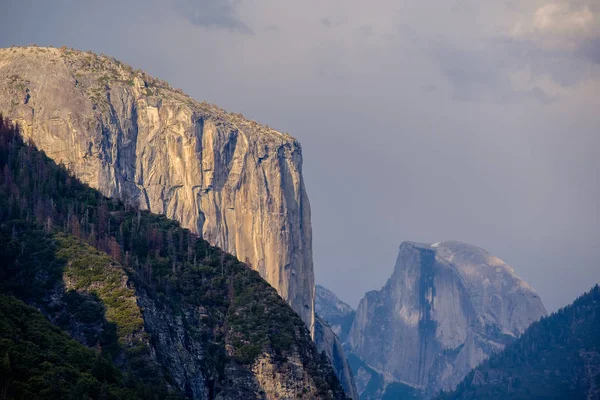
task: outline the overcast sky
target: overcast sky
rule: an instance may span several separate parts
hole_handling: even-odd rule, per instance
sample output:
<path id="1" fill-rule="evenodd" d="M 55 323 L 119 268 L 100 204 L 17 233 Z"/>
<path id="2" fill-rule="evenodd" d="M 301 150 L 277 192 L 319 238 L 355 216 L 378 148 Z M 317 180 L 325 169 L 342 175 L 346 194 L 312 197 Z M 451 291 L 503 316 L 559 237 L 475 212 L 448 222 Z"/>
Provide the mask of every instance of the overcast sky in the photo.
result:
<path id="1" fill-rule="evenodd" d="M 74 47 L 111 55 L 183 89 L 194 98 L 211 102 L 296 136 L 303 145 L 305 183 L 311 200 L 316 279 L 354 307 L 366 291 L 380 288 L 392 273 L 399 244 L 405 240 L 429 242 L 451 239 L 474 243 L 503 259 L 537 290 L 549 311 L 565 305 L 600 280 L 600 2 L 596 0 L 435 1 L 379 0 L 236 0 L 113 0 L 93 1 L 65 0 L 4 0 L 0 17 L 0 46 L 32 44 Z"/>

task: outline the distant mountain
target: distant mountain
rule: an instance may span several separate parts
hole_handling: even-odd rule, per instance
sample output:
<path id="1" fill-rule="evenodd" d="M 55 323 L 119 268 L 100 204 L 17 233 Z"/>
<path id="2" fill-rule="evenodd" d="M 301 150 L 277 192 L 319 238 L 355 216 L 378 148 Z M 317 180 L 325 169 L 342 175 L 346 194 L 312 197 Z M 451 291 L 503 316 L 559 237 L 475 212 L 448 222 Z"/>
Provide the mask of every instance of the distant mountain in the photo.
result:
<path id="1" fill-rule="evenodd" d="M 325 353 L 331 362 L 337 377 L 340 383 L 349 397 L 353 400 L 359 400 L 359 395 L 355 383 L 352 370 L 348 362 L 342 343 L 329 325 L 316 313 L 314 336 L 315 342 L 319 351 Z"/>
<path id="2" fill-rule="evenodd" d="M 419 400 L 423 398 L 423 394 L 420 390 L 393 380 L 386 379 L 382 373 L 376 371 L 357 355 L 353 353 L 352 349 L 346 346 L 346 354 L 350 365 L 354 373 L 357 389 L 360 394 L 360 400 Z"/>
<path id="3" fill-rule="evenodd" d="M 3 398 L 86 399 L 128 399 L 261 400 L 278 398 L 343 400 L 347 398 L 326 356 L 318 351 L 304 322 L 259 274 L 235 258 L 164 216 L 154 214 L 106 197 L 79 181 L 30 143 L 25 143 L 17 130 L 0 117 L 0 309 L 0 392 Z M 27 303 L 38 311 L 25 306 L 14 298 Z M 66 334 L 81 344 L 74 343 Z"/>
<path id="4" fill-rule="evenodd" d="M 384 378 L 387 383 L 398 382 L 421 390 L 427 398 L 442 389 L 452 389 L 476 366 L 519 336 L 532 323 L 540 319 L 546 312 L 538 296 L 529 285 L 515 275 L 514 270 L 500 259 L 475 246 L 463 243 L 449 241 L 430 245 L 406 242 L 401 245 L 393 275 L 381 290 L 368 292 L 359 304 L 348 338 L 347 343 L 356 356 Z M 354 370 L 357 387 L 365 386 L 361 372 Z"/>
<path id="5" fill-rule="evenodd" d="M 578 298 L 574 303 L 531 325 L 522 336 L 471 372 L 458 386 L 454 392 L 442 394 L 438 399 L 467 400 L 483 399 L 494 400 L 531 399 L 600 399 L 600 289 L 597 284 L 587 293 Z"/>
<path id="6" fill-rule="evenodd" d="M 323 318 L 343 343 L 346 341 L 351 326 L 354 318 L 355 312 L 352 307 L 342 301 L 332 292 L 326 288 L 320 285 L 316 285 L 315 308 L 317 314 Z"/>

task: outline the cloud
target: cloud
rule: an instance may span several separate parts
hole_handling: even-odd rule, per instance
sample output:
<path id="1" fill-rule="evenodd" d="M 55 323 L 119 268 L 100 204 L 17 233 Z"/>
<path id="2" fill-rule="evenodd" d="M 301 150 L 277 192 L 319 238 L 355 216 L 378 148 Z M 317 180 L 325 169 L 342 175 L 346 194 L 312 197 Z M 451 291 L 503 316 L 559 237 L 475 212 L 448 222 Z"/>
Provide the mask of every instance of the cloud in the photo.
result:
<path id="1" fill-rule="evenodd" d="M 538 86 L 533 87 L 530 91 L 526 93 L 528 94 L 540 102 L 544 104 L 550 104 L 554 102 L 555 100 L 556 99 L 550 96 L 542 89 Z"/>
<path id="2" fill-rule="evenodd" d="M 600 37 L 584 41 L 578 49 L 578 53 L 581 58 L 587 60 L 592 63 L 596 64 L 600 64 Z"/>
<path id="3" fill-rule="evenodd" d="M 563 51 L 573 53 L 577 56 L 576 52 L 588 43 L 600 40 L 600 11 L 593 6 L 591 1 L 584 2 L 570 1 L 563 1 L 559 2 L 551 2 L 540 6 L 525 14 L 526 18 L 515 23 L 510 36 L 515 39 L 529 42 L 543 49 L 551 51 Z"/>
<path id="4" fill-rule="evenodd" d="M 246 34 L 252 34 L 253 30 L 246 25 L 237 15 L 237 9 L 241 0 L 175 0 L 174 6 L 180 15 L 195 25 L 211 28 L 219 28 L 241 33 Z"/>
<path id="5" fill-rule="evenodd" d="M 574 9 L 570 4 L 564 3 L 549 3 L 538 8 L 533 15 L 533 27 L 541 32 L 554 34 L 567 35 L 578 35 L 588 30 L 595 20 L 594 16 L 588 7 L 582 7 L 578 9 Z"/>
<path id="6" fill-rule="evenodd" d="M 551 2 L 535 5 L 531 2 L 505 3 L 505 12 L 482 12 L 481 8 L 486 6 L 464 8 L 465 15 L 477 18 L 482 25 L 491 26 L 497 25 L 496 29 L 488 31 L 481 30 L 469 38 L 461 35 L 443 35 L 443 40 L 432 38 L 424 39 L 431 47 L 429 53 L 443 75 L 452 86 L 454 98 L 465 101 L 483 101 L 512 102 L 532 99 L 544 104 L 549 104 L 557 100 L 562 90 L 600 76 L 600 17 L 599 8 L 593 5 L 591 0 Z M 515 75 L 527 78 L 514 80 Z"/>

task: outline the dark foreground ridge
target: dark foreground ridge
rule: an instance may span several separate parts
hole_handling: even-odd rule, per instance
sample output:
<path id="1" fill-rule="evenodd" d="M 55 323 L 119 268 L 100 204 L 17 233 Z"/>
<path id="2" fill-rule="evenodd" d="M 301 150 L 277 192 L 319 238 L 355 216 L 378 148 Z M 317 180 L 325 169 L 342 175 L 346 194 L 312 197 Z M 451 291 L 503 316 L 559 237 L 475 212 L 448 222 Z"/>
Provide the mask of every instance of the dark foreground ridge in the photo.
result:
<path id="1" fill-rule="evenodd" d="M 31 398 L 33 392 L 40 398 L 126 398 L 261 399 L 275 396 L 306 399 L 346 399 L 327 359 L 318 353 L 302 320 L 255 271 L 167 218 L 134 208 L 104 196 L 80 182 L 30 144 L 24 143 L 17 129 L 0 120 L 0 276 L 2 339 L 0 346 L 1 391 L 9 398 Z M 15 349 L 32 334 L 39 350 L 31 350 L 31 359 L 18 359 Z M 27 321 L 17 318 L 19 314 L 33 315 Z M 72 341 L 53 326 L 61 329 L 78 342 Z M 46 324 L 39 311 L 54 325 Z M 28 307 L 13 298 L 18 298 L 34 308 Z"/>

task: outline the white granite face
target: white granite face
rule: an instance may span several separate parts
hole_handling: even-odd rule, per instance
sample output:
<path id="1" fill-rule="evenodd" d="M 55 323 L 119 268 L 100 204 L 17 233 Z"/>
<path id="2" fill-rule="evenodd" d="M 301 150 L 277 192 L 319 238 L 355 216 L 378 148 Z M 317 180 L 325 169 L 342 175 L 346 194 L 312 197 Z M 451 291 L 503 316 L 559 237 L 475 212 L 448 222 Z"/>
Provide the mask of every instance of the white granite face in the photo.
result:
<path id="1" fill-rule="evenodd" d="M 0 49 L 0 112 L 20 125 L 26 138 L 30 139 L 51 158 L 71 169 L 79 179 L 107 195 L 138 203 L 140 207 L 175 219 L 213 244 L 247 262 L 268 281 L 301 317 L 312 332 L 314 323 L 314 283 L 310 208 L 303 181 L 301 146 L 294 138 L 209 104 L 196 102 L 181 91 L 109 57 L 62 49 L 29 47 L 25 48 Z"/>
<path id="2" fill-rule="evenodd" d="M 432 394 L 441 389 L 450 389 L 456 386 L 470 370 L 518 336 L 532 323 L 547 314 L 539 297 L 528 284 L 516 276 L 514 270 L 500 259 L 475 246 L 459 242 L 447 241 L 431 245 L 406 242 L 401 245 L 393 275 L 381 290 L 368 292 L 359 304 L 349 336 L 348 343 L 361 358 L 391 381 L 398 381 L 423 390 L 427 394 Z"/>

